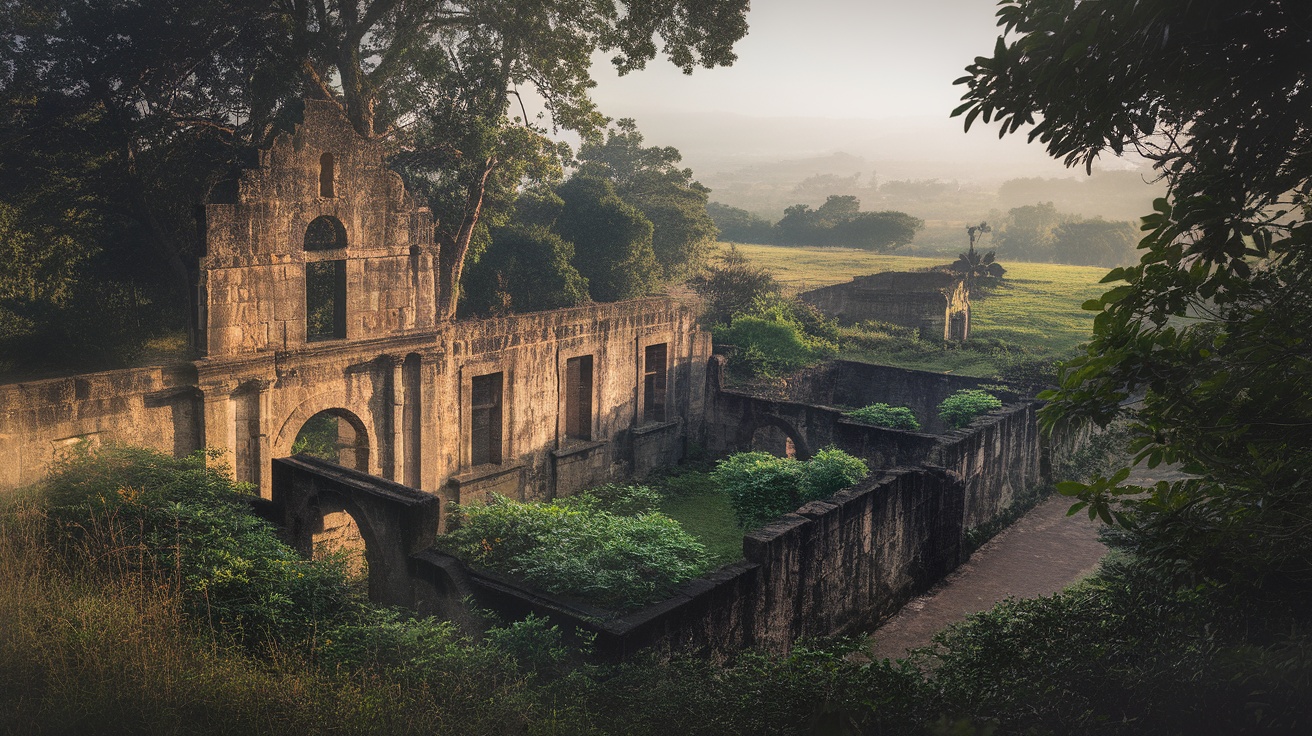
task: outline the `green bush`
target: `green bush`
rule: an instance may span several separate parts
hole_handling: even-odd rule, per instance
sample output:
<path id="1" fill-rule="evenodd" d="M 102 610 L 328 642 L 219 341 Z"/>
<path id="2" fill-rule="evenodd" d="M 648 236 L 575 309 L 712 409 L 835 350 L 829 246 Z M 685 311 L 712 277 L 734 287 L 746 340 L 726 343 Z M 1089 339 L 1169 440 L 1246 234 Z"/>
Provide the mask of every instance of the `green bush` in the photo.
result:
<path id="1" fill-rule="evenodd" d="M 846 413 L 846 416 L 861 422 L 894 429 L 913 430 L 919 429 L 920 425 L 914 413 L 910 408 L 902 406 L 893 406 L 883 403 L 875 403 Z"/>
<path id="2" fill-rule="evenodd" d="M 650 513 L 657 510 L 662 500 L 661 493 L 646 485 L 634 484 L 607 484 L 595 488 L 589 489 L 572 496 L 555 500 L 558 505 L 585 510 L 602 511 L 623 516 L 633 516 Z"/>
<path id="3" fill-rule="evenodd" d="M 999 399 L 984 391 L 976 389 L 964 389 L 954 393 L 945 399 L 938 406 L 940 418 L 951 428 L 955 429 L 965 427 L 977 417 L 1002 407 L 1002 403 Z"/>
<path id="4" fill-rule="evenodd" d="M 797 370 L 834 355 L 836 350 L 832 343 L 808 336 L 799 324 L 789 321 L 778 321 L 768 318 L 749 315 L 740 315 L 734 318 L 730 326 L 713 328 L 713 336 L 718 344 L 735 346 L 737 350 L 731 357 L 730 366 L 742 375 L 771 377 Z"/>
<path id="5" fill-rule="evenodd" d="M 657 512 L 625 517 L 583 504 L 525 503 L 495 497 L 488 505 L 460 507 L 458 527 L 438 538 L 439 546 L 471 563 L 496 571 L 515 575 L 544 590 L 615 608 L 632 608 L 664 598 L 679 584 L 703 573 L 709 566 L 706 548 L 685 532 L 677 522 Z"/>
<path id="6" fill-rule="evenodd" d="M 250 512 L 246 490 L 208 463 L 203 452 L 177 459 L 151 450 L 122 447 L 74 452 L 53 469 L 40 489 L 54 525 L 53 537 L 66 553 L 96 559 L 106 573 L 153 577 L 177 586 L 185 609 L 223 631 L 251 644 L 264 640 L 296 640 L 309 634 L 318 626 L 347 609 L 351 598 L 344 568 L 333 560 L 307 561 L 278 539 L 272 526 Z"/>
<path id="7" fill-rule="evenodd" d="M 739 524 L 745 528 L 755 527 L 787 513 L 812 500 L 826 498 L 864 478 L 869 472 L 864 462 L 837 449 L 827 449 L 819 452 L 811 460 L 803 462 L 790 458 L 781 458 L 762 452 L 737 453 L 720 462 L 712 474 L 713 479 L 723 492 L 727 493 Z"/>

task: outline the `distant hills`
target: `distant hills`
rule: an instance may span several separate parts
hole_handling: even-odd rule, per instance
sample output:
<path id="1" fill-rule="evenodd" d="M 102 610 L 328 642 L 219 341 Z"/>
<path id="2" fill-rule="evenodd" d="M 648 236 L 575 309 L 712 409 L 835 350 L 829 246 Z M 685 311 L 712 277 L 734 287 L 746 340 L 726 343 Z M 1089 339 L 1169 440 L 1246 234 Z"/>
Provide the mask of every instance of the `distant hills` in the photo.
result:
<path id="1" fill-rule="evenodd" d="M 1153 174 L 1136 159 L 1109 159 L 1096 166 L 1091 178 L 1081 169 L 1067 169 L 1047 156 L 1040 145 L 1026 145 L 1023 134 L 1000 140 L 986 125 L 963 134 L 959 119 L 941 118 L 836 119 L 813 117 L 764 117 L 718 112 L 651 110 L 609 111 L 613 114 L 634 117 L 649 144 L 678 147 L 698 180 L 712 189 L 712 200 L 752 211 L 769 219 L 779 219 L 784 207 L 798 202 L 818 206 L 828 194 L 848 194 L 862 198 L 863 210 L 898 209 L 928 220 L 966 221 L 988 216 L 991 211 L 1052 200 L 1061 211 L 1117 219 L 1132 219 L 1147 213 L 1162 187 L 1145 183 Z"/>

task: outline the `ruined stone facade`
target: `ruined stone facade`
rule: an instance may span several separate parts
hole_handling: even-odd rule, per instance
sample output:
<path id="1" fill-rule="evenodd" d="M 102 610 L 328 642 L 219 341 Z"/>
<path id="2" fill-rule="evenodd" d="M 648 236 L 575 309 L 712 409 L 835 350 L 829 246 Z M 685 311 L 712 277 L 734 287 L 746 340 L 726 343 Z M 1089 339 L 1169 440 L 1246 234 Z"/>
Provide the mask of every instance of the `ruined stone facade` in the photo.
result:
<path id="1" fill-rule="evenodd" d="M 963 341 L 968 338 L 970 329 L 970 307 L 968 290 L 962 279 L 957 275 L 942 271 L 923 271 L 919 272 L 889 272 L 857 277 L 850 282 L 807 291 L 799 295 L 800 299 L 835 317 L 841 324 L 850 325 L 869 320 L 886 322 L 919 330 L 921 337 L 942 339 L 946 341 Z"/>
<path id="2" fill-rule="evenodd" d="M 460 503 L 498 493 L 515 498 L 547 498 L 679 460 L 688 441 L 701 441 L 710 337 L 697 327 L 695 307 L 664 297 L 500 318 L 440 324 L 437 320 L 438 259 L 430 214 L 407 194 L 398 176 L 384 168 L 377 144 L 359 138 L 335 105 L 308 102 L 303 126 L 278 137 L 227 196 L 204 207 L 205 251 L 200 263 L 197 341 L 205 355 L 191 364 L 127 370 L 0 386 L 0 490 L 37 481 L 61 450 L 81 442 L 137 444 L 181 455 L 204 447 L 219 449 L 236 478 L 271 496 L 271 460 L 291 455 L 298 435 L 311 418 L 327 416 L 336 422 L 340 463 Z"/>

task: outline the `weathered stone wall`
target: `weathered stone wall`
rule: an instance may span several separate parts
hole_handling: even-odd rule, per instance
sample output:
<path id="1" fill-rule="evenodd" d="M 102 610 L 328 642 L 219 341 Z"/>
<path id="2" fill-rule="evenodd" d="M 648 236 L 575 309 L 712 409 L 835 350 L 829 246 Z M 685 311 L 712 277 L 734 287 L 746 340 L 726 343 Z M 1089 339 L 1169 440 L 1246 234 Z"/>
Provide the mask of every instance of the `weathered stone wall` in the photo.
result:
<path id="1" fill-rule="evenodd" d="M 786 399 L 730 390 L 716 390 L 707 426 L 708 448 L 719 455 L 751 449 L 751 440 L 758 427 L 777 427 L 792 439 L 803 458 L 827 446 L 835 446 L 867 461 L 872 468 L 929 464 L 954 472 L 965 486 L 963 529 L 970 530 L 994 518 L 1025 491 L 1042 483 L 1050 471 L 1052 446 L 1039 430 L 1036 412 L 1040 403 L 1009 391 L 989 390 L 1005 402 L 1003 408 L 977 418 L 966 429 L 946 430 L 937 416 L 937 404 L 955 391 L 984 385 L 979 379 L 837 360 L 793 375 L 779 392 Z M 915 432 L 875 427 L 844 418 L 842 406 L 862 406 L 878 402 L 911 407 L 925 426 Z M 1057 452 L 1070 453 L 1087 441 L 1087 434 L 1058 437 Z M 716 361 L 709 376 L 717 389 L 723 367 Z"/>
<path id="2" fill-rule="evenodd" d="M 431 214 L 407 194 L 399 176 L 384 166 L 382 143 L 359 137 L 336 104 L 326 101 L 307 100 L 302 126 L 276 137 L 270 148 L 259 152 L 258 166 L 240 172 L 232 193 L 204 207 L 205 252 L 200 261 L 198 343 L 211 358 L 299 348 L 307 341 L 306 264 L 342 260 L 346 265 L 345 339 L 365 339 L 433 329 L 436 325 L 437 256 Z M 306 234 L 311 222 L 321 217 L 333 218 L 344 229 L 345 247 L 322 250 L 306 250 Z M 332 179 L 331 192 L 320 189 L 323 175 Z M 325 154 L 332 158 L 325 175 Z"/>
<path id="3" fill-rule="evenodd" d="M 671 598 L 622 616 L 535 590 L 499 575 L 471 569 L 431 549 L 412 559 L 421 600 L 434 601 L 443 597 L 428 580 L 440 580 L 447 595 L 472 592 L 479 604 L 515 617 L 531 613 L 548 616 L 568 631 L 580 629 L 597 633 L 596 649 L 605 656 L 622 657 L 649 646 L 661 651 L 696 652 L 722 658 L 749 646 L 782 653 L 798 638 L 843 634 L 866 629 L 933 584 L 961 561 L 962 488 L 951 473 L 932 468 L 894 470 L 870 479 L 823 502 L 812 503 L 744 537 L 744 561 L 726 566 L 682 586 Z"/>
<path id="4" fill-rule="evenodd" d="M 150 447 L 182 456 L 202 447 L 199 392 L 196 388 L 196 369 L 190 365 L 167 368 L 157 367 L 87 374 L 64 378 L 0 385 L 0 491 L 36 482 L 63 451 L 84 442 L 95 447 L 106 441 Z"/>
<path id="5" fill-rule="evenodd" d="M 886 322 L 919 330 L 922 337 L 949 340 L 966 340 L 969 334 L 970 312 L 968 291 L 959 276 L 941 271 L 889 272 L 857 277 L 851 282 L 824 287 L 799 294 L 799 299 L 814 305 L 846 326 L 869 320 Z"/>
<path id="6" fill-rule="evenodd" d="M 909 407 L 921 422 L 921 432 L 942 433 L 946 428 L 938 417 L 938 405 L 951 394 L 964 389 L 975 389 L 991 383 L 987 380 L 936 372 L 907 369 L 853 361 L 835 360 L 807 369 L 789 378 L 782 390 L 782 395 L 793 401 L 816 405 L 857 408 L 877 403 Z M 1019 394 L 990 387 L 989 392 L 997 396 L 1005 403 L 1011 403 L 1021 398 Z"/>
<path id="7" fill-rule="evenodd" d="M 485 320 L 459 322 L 419 335 L 310 344 L 293 350 L 227 358 L 209 358 L 172 369 L 141 369 L 0 386 L 0 487 L 10 488 L 38 480 L 60 448 L 83 438 L 148 446 L 181 454 L 204 446 L 223 450 L 236 478 L 271 494 L 271 459 L 287 456 L 300 429 L 313 415 L 327 410 L 348 418 L 364 438 L 358 469 L 437 494 L 448 501 L 469 502 L 496 491 L 517 498 L 546 498 L 680 459 L 688 442 L 703 438 L 710 337 L 696 326 L 696 309 L 674 300 L 657 298 Z M 503 462 L 473 467 L 469 452 L 469 393 L 473 376 L 503 373 Z M 593 355 L 592 442 L 568 440 L 565 432 L 563 375 L 568 358 Z M 642 355 L 647 344 L 668 344 L 668 422 L 641 422 Z"/>
<path id="8" fill-rule="evenodd" d="M 1050 447 L 1040 433 L 1037 420 L 1038 402 L 1028 401 L 1006 406 L 1002 409 L 978 418 L 967 427 L 942 435 L 929 461 L 956 474 L 965 486 L 964 529 L 969 530 L 988 522 L 997 516 L 1015 501 L 1018 495 L 1044 482 Z"/>

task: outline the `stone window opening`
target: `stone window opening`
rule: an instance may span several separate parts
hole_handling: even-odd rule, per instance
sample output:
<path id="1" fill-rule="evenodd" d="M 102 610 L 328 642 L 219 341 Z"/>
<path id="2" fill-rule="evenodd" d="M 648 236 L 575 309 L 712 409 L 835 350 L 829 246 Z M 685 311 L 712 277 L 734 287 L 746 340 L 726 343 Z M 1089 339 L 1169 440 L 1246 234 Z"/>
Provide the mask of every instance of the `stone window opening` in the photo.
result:
<path id="1" fill-rule="evenodd" d="M 470 461 L 472 466 L 491 464 L 498 464 L 502 462 L 502 442 L 503 374 L 499 372 L 472 378 L 471 390 Z"/>
<path id="2" fill-rule="evenodd" d="M 306 263 L 306 341 L 311 342 L 346 338 L 346 260 L 332 260 Z"/>
<path id="3" fill-rule="evenodd" d="M 320 161 L 319 184 L 319 196 L 325 198 L 335 198 L 334 188 L 335 168 L 333 155 L 329 152 L 322 153 Z"/>
<path id="4" fill-rule="evenodd" d="M 566 418 L 566 436 L 568 440 L 585 441 L 592 441 L 593 355 L 587 355 L 568 359 L 566 366 L 565 406 Z"/>
<path id="5" fill-rule="evenodd" d="M 643 421 L 648 422 L 665 422 L 667 417 L 666 405 L 667 373 L 667 343 L 662 343 L 647 346 L 644 351 L 643 374 Z"/>
<path id="6" fill-rule="evenodd" d="M 342 249 L 347 246 L 347 237 L 345 229 L 340 220 L 331 216 L 321 216 L 311 221 L 307 227 L 304 238 L 304 250 L 309 251 L 322 251 Z"/>

